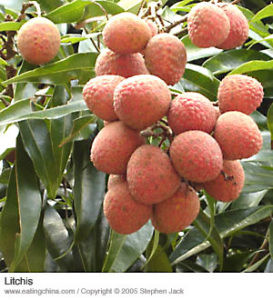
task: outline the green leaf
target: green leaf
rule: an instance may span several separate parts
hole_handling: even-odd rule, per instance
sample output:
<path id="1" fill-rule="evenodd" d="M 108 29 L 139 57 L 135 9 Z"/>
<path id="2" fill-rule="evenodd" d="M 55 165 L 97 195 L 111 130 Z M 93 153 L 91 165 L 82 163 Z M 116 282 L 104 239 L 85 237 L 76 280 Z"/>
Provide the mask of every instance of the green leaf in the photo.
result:
<path id="1" fill-rule="evenodd" d="M 239 230 L 256 223 L 272 214 L 273 208 L 272 204 L 265 206 L 261 206 L 253 208 L 232 210 L 220 214 L 215 217 L 215 224 L 216 228 L 222 239 L 231 235 Z M 185 260 L 190 257 L 199 253 L 210 247 L 210 241 L 204 241 L 204 235 L 195 228 L 194 228 L 189 231 L 171 254 L 170 259 L 173 265 Z"/>
<path id="2" fill-rule="evenodd" d="M 273 66 L 273 60 L 267 61 L 254 60 L 243 64 L 236 68 L 231 72 L 228 74 L 240 74 L 247 73 L 255 71 L 266 70 L 272 70 Z"/>
<path id="3" fill-rule="evenodd" d="M 90 140 L 86 140 L 88 141 L 76 142 L 74 146 L 73 158 L 74 164 L 74 174 L 75 182 L 73 191 L 74 193 L 74 204 L 77 220 L 76 235 L 75 240 L 83 240 L 90 232 L 95 224 L 99 214 L 104 196 L 105 192 L 105 174 L 97 170 L 90 161 Z"/>
<path id="4" fill-rule="evenodd" d="M 273 15 L 273 4 L 269 4 L 271 5 L 268 5 L 263 9 L 258 12 L 251 20 L 251 22 L 255 22 L 268 17 L 272 17 Z"/>
<path id="5" fill-rule="evenodd" d="M 123 272 L 127 270 L 141 255 L 147 247 L 152 237 L 154 229 L 152 225 L 148 222 L 147 224 L 143 226 L 140 230 L 132 234 L 128 235 L 122 235 L 112 231 L 109 248 L 104 264 L 102 271 L 105 272 Z"/>
<path id="6" fill-rule="evenodd" d="M 141 6 L 142 0 L 122 0 L 118 2 L 118 5 L 124 9 L 126 11 L 131 12 L 135 14 L 137 14 L 138 11 Z"/>
<path id="7" fill-rule="evenodd" d="M 63 1 L 61 0 L 40 0 L 36 1 L 40 4 L 42 10 L 46 11 L 47 12 L 52 10 L 62 5 L 63 3 Z"/>
<path id="8" fill-rule="evenodd" d="M 216 269 L 217 265 L 217 255 L 214 253 L 210 253 L 212 254 L 200 254 L 197 258 L 195 263 L 199 265 L 209 272 L 213 272 Z"/>
<path id="9" fill-rule="evenodd" d="M 270 56 L 258 51 L 242 49 L 236 49 L 234 50 L 226 51 L 219 54 L 207 60 L 202 66 L 208 69 L 215 75 L 217 75 L 228 72 L 238 67 L 247 62 L 255 60 L 267 61 L 271 59 Z"/>
<path id="10" fill-rule="evenodd" d="M 222 270 L 223 264 L 223 242 L 216 228 L 211 229 L 211 224 L 210 218 L 209 218 L 204 214 L 202 210 L 200 210 L 199 214 L 195 221 L 194 222 L 195 226 L 199 229 L 204 236 L 210 243 L 212 247 L 217 255 L 219 260 L 220 270 Z"/>
<path id="11" fill-rule="evenodd" d="M 243 273 L 246 273 L 253 272 L 261 266 L 270 256 L 269 252 L 267 255 L 266 255 L 261 259 L 254 264 L 243 271 Z"/>
<path id="12" fill-rule="evenodd" d="M 209 70 L 197 65 L 189 64 L 188 65 L 187 63 L 185 72 L 180 82 L 185 90 L 186 91 L 198 92 L 209 98 L 211 100 L 216 100 L 217 98 L 217 92 L 219 84 L 220 83 L 218 79 L 217 80 Z"/>
<path id="13" fill-rule="evenodd" d="M 271 257 L 272 260 L 273 258 L 273 221 L 272 219 L 269 225 L 269 249 Z"/>
<path id="14" fill-rule="evenodd" d="M 147 272 L 171 272 L 173 271 L 168 257 L 166 253 L 163 248 L 159 245 L 158 245 L 150 259 L 148 263 L 146 263 L 145 270 Z M 150 256 L 152 254 L 151 252 Z M 148 249 L 149 251 L 149 246 Z"/>
<path id="15" fill-rule="evenodd" d="M 254 207 L 258 206 L 261 201 L 267 192 L 269 190 L 262 190 L 262 191 L 250 193 L 241 193 L 239 197 L 239 198 L 234 201 L 233 201 L 231 205 L 232 209 L 238 209 Z"/>
<path id="16" fill-rule="evenodd" d="M 73 271 L 74 267 L 73 258 L 70 248 L 71 248 L 71 240 L 67 230 L 60 216 L 57 211 L 53 207 L 47 206 L 45 210 L 43 224 L 44 231 L 46 240 L 47 248 L 50 254 L 57 264 L 61 267 L 63 271 Z"/>
<path id="17" fill-rule="evenodd" d="M 57 62 L 45 65 L 30 71 L 23 73 L 1 83 L 4 84 L 9 84 L 17 82 L 36 82 L 48 84 L 61 85 L 66 84 L 73 79 L 78 79 L 80 83 L 84 83 L 90 79 L 94 74 L 94 67 L 96 58 L 99 53 L 80 53 L 78 54 L 74 54 Z"/>
<path id="18" fill-rule="evenodd" d="M 8 65 L 8 64 L 5 60 L 0 57 L 0 65 Z M 0 23 L 0 25 L 1 25 L 1 24 Z"/>
<path id="19" fill-rule="evenodd" d="M 212 47 L 210 48 L 200 48 L 196 46 L 193 44 L 192 43 L 188 35 L 187 35 L 181 39 L 186 48 L 187 54 L 187 62 L 189 62 L 203 58 L 210 57 L 218 54 L 222 52 L 223 50 Z"/>
<path id="20" fill-rule="evenodd" d="M 41 199 L 39 186 L 32 163 L 25 151 L 20 136 L 17 140 L 16 159 L 16 163 L 11 174 L 8 190 L 7 198 L 1 219 L 1 229 L 0 240 L 4 248 L 2 250 L 12 273 L 14 272 L 23 259 L 31 244 L 38 226 L 41 209 Z"/>
<path id="21" fill-rule="evenodd" d="M 0 32 L 3 31 L 15 31 L 19 30 L 23 23 L 24 22 L 2 22 L 4 23 L 0 23 Z"/>
<path id="22" fill-rule="evenodd" d="M 273 140 L 273 105 L 272 103 L 267 113 L 267 124 L 269 131 L 270 129 L 271 136 L 271 140 Z"/>

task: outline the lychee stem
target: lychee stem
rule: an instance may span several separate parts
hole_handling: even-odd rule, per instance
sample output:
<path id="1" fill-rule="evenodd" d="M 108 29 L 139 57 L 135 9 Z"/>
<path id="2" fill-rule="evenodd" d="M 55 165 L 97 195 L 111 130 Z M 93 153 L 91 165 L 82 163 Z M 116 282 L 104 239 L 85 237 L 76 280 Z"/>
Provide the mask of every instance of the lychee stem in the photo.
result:
<path id="1" fill-rule="evenodd" d="M 234 1 L 230 3 L 233 5 L 234 5 L 238 4 L 241 0 L 234 0 Z"/>
<path id="2" fill-rule="evenodd" d="M 234 176 L 230 176 L 228 175 L 223 171 L 221 171 L 221 173 L 224 177 L 225 182 L 226 181 L 230 181 L 234 180 Z"/>
<path id="3" fill-rule="evenodd" d="M 26 3 L 30 5 L 26 8 L 33 6 L 35 7 L 37 14 L 38 17 L 41 17 L 41 13 L 42 15 L 40 5 L 35 1 L 28 1 L 30 2 Z"/>
<path id="4" fill-rule="evenodd" d="M 179 20 L 175 22 L 170 25 L 165 27 L 165 32 L 167 32 L 167 33 L 171 31 L 171 29 L 187 21 L 188 15 L 187 13 L 185 16 L 184 16 Z"/>

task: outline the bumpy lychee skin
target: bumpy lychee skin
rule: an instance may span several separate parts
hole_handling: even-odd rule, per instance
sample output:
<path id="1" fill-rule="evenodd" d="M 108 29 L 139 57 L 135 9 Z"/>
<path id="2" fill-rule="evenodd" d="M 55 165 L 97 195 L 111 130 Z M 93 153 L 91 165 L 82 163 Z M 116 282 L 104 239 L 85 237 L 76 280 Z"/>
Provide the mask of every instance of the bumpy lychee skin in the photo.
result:
<path id="1" fill-rule="evenodd" d="M 106 121 L 110 121 L 117 120 L 118 118 L 114 110 L 113 103 L 113 99 L 114 91 L 116 87 L 124 78 L 120 76 L 114 75 L 103 75 L 105 76 L 100 76 L 93 78 L 87 82 L 83 89 L 83 97 L 89 109 L 96 115 L 100 118 Z"/>
<path id="2" fill-rule="evenodd" d="M 238 160 L 232 161 L 224 160 L 223 167 L 223 172 L 220 173 L 217 178 L 211 181 L 204 183 L 204 187 L 208 194 L 217 200 L 224 202 L 230 202 L 238 198 L 244 185 L 244 179 L 245 177 L 243 168 Z"/>
<path id="3" fill-rule="evenodd" d="M 201 183 L 215 179 L 219 175 L 221 170 L 223 166 L 223 162 L 222 153 L 220 148 L 216 141 L 208 134 L 202 131 L 193 130 L 182 133 L 176 136 L 173 142 L 171 143 L 170 152 L 171 159 L 176 170 L 181 176 L 190 181 Z"/>
<path id="4" fill-rule="evenodd" d="M 106 75 L 119 75 L 126 78 L 136 75 L 145 74 L 149 74 L 149 73 L 145 65 L 144 59 L 140 53 L 128 54 L 123 55 L 115 53 L 108 49 L 106 49 L 97 57 L 95 68 L 95 72 L 97 76 Z"/>
<path id="5" fill-rule="evenodd" d="M 126 12 L 114 16 L 108 21 L 102 33 L 104 42 L 107 47 L 113 51 L 120 54 L 126 54 L 139 52 L 144 49 L 148 41 L 151 37 L 151 31 L 149 27 L 146 22 L 137 16 L 131 13 Z"/>
<path id="6" fill-rule="evenodd" d="M 131 155 L 135 150 L 138 147 L 144 143 L 143 139 L 138 132 L 129 128 L 119 121 L 115 122 L 112 122 L 105 127 L 99 132 L 94 141 L 92 145 L 91 152 L 91 160 L 96 168 L 101 171 L 110 174 L 125 174 L 128 162 Z"/>
<path id="7" fill-rule="evenodd" d="M 246 114 L 250 114 L 256 110 L 260 105 L 263 100 L 263 87 L 260 82 L 256 80 L 256 79 L 246 75 L 231 75 L 224 78 L 220 84 L 218 91 L 219 108 L 222 113 L 229 111 L 238 111 L 242 112 Z"/>
<path id="8" fill-rule="evenodd" d="M 155 205 L 153 211 L 152 222 L 155 228 L 159 231 L 166 234 L 173 233 L 181 231 L 190 225 L 194 221 L 198 214 L 200 209 L 200 202 L 196 192 L 187 185 L 183 183 L 176 193 L 166 200 L 160 203 Z"/>
<path id="9" fill-rule="evenodd" d="M 251 117 L 243 113 L 235 111 L 223 113 L 217 120 L 214 133 L 214 137 L 220 146 L 223 154 L 224 159 L 229 160 L 233 160 L 247 158 L 259 152 L 262 146 L 262 137 L 258 127 Z"/>
<path id="10" fill-rule="evenodd" d="M 58 29 L 53 22 L 43 17 L 36 17 L 26 22 L 20 29 L 18 33 L 18 37 L 17 44 L 19 50 L 22 56 L 25 60 L 31 64 L 37 65 L 44 64 L 50 61 L 55 57 L 58 52 L 60 45 L 60 34 Z"/>
<path id="11" fill-rule="evenodd" d="M 167 116 L 168 118 L 169 125 L 176 135 L 177 134 L 191 130 L 200 130 L 209 133 L 213 130 L 216 122 L 216 115 L 214 107 L 211 101 L 204 96 L 198 93 L 192 92 L 186 92 L 176 97 L 171 103 L 170 109 Z"/>
<path id="12" fill-rule="evenodd" d="M 127 179 L 130 192 L 136 201 L 146 204 L 152 204 L 161 202 L 171 196 L 178 188 L 180 184 L 180 179 L 178 175 L 175 171 L 167 154 L 157 147 L 150 145 L 143 145 L 136 150 L 132 155 L 128 163 L 127 172 Z"/>
<path id="13" fill-rule="evenodd" d="M 224 42 L 217 45 L 218 48 L 225 49 L 230 49 L 235 48 L 244 44 L 248 37 L 249 29 L 248 21 L 244 15 L 235 5 L 227 4 L 219 4 L 219 5 L 227 16 L 229 20 L 230 26 L 230 30 L 228 35 Z"/>
<path id="14" fill-rule="evenodd" d="M 108 179 L 107 187 L 108 191 L 110 189 L 117 184 L 119 184 L 123 182 L 126 182 L 126 175 L 119 175 L 111 174 Z"/>
<path id="15" fill-rule="evenodd" d="M 145 205 L 135 201 L 132 197 L 129 191 L 127 183 L 123 182 L 115 185 L 106 193 L 104 201 L 104 213 L 108 221 L 111 228 L 117 232 L 121 234 L 130 234 L 137 231 L 148 221 L 151 216 L 152 212 L 152 206 Z"/>
<path id="16" fill-rule="evenodd" d="M 148 19 L 146 20 L 145 21 L 149 27 L 151 32 L 151 35 L 152 37 L 156 35 L 157 33 L 158 35 L 158 29 L 155 23 L 151 20 Z"/>
<path id="17" fill-rule="evenodd" d="M 184 73 L 187 59 L 186 50 L 183 43 L 176 37 L 170 34 L 162 33 L 163 34 L 158 34 L 151 38 L 147 45 L 144 52 L 145 60 L 146 65 L 150 73 L 159 77 L 165 81 L 169 85 L 173 85 L 179 81 Z"/>
<path id="18" fill-rule="evenodd" d="M 223 13 L 222 9 L 215 5 L 208 3 L 203 2 L 196 5 L 190 12 L 188 16 L 188 26 L 189 36 L 193 44 L 199 47 L 204 48 L 209 47 L 216 46 L 224 42 L 229 34 L 230 26 L 229 20 L 225 13 Z"/>
<path id="19" fill-rule="evenodd" d="M 162 118 L 168 111 L 171 100 L 171 95 L 167 85 L 166 85 L 164 81 L 157 77 L 152 75 L 138 75 L 126 79 L 117 86 L 114 93 L 114 109 L 119 119 L 132 128 L 135 129 L 141 130 L 146 128 Z"/>

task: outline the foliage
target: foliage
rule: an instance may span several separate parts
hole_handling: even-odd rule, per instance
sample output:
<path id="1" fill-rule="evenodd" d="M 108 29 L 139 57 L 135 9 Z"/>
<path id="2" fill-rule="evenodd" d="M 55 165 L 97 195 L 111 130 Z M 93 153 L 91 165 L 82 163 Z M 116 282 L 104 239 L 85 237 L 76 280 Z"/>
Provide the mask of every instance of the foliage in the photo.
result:
<path id="1" fill-rule="evenodd" d="M 259 111 L 252 114 L 263 135 L 264 145 L 259 154 L 243 161 L 246 178 L 244 190 L 240 197 L 231 204 L 219 203 L 205 194 L 199 193 L 202 209 L 194 224 L 179 234 L 164 235 L 157 233 L 149 222 L 137 233 L 127 236 L 111 232 L 102 211 L 102 203 L 106 189 L 107 176 L 96 170 L 90 162 L 89 153 L 91 143 L 102 126 L 101 122 L 87 109 L 81 95 L 82 87 L 94 74 L 94 66 L 98 52 L 102 47 L 101 31 L 106 22 L 106 16 L 126 11 L 137 13 L 141 4 L 146 3 L 139 0 L 110 0 L 38 1 L 45 16 L 57 24 L 62 36 L 62 43 L 58 55 L 52 62 L 40 67 L 30 65 L 17 54 L 5 58 L 4 42 L 21 27 L 25 20 L 19 18 L 23 1 L 4 1 L 0 0 L 0 54 L 0 140 L 9 135 L 10 129 L 15 128 L 17 137 L 1 147 L 0 160 L 0 267 L 2 271 L 19 272 L 63 272 L 74 271 L 97 272 L 153 271 L 158 272 L 270 272 L 273 258 L 273 224 L 271 219 L 273 208 L 272 192 L 273 184 L 273 153 L 270 146 L 273 135 L 273 108 L 270 104 L 273 97 L 273 38 L 271 34 L 272 26 L 273 4 L 267 5 L 266 1 L 242 1 L 240 8 L 247 17 L 250 25 L 249 39 L 242 48 L 225 51 L 214 48 L 203 49 L 193 46 L 181 24 L 173 28 L 171 32 L 180 37 L 187 49 L 188 59 L 185 75 L 172 89 L 178 93 L 185 91 L 198 91 L 215 102 L 219 82 L 228 72 L 248 74 L 258 79 L 264 87 L 265 99 Z M 190 10 L 195 1 L 184 0 L 179 2 L 167 2 L 160 11 L 162 18 L 172 24 Z M 27 11 L 28 16 L 35 15 L 35 10 L 32 6 Z"/>

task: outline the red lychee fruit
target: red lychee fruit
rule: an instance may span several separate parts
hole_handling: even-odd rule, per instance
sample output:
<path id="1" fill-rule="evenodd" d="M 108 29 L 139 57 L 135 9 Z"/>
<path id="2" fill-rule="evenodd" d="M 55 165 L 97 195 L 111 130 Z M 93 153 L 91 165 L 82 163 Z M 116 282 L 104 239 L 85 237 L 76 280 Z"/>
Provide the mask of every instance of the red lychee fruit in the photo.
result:
<path id="1" fill-rule="evenodd" d="M 119 75 L 126 78 L 136 75 L 145 74 L 149 74 L 149 73 L 145 65 L 144 59 L 140 53 L 128 54 L 123 55 L 115 53 L 108 49 L 101 52 L 96 61 L 95 72 L 97 76 L 104 75 Z"/>
<path id="2" fill-rule="evenodd" d="M 146 204 L 151 204 L 158 203 L 171 196 L 178 188 L 180 184 L 180 179 L 173 167 L 167 154 L 158 147 L 150 145 L 143 145 L 136 150 L 132 155 L 128 163 L 127 170 L 127 179 L 130 192 L 136 201 Z"/>
<path id="3" fill-rule="evenodd" d="M 126 175 L 120 175 L 110 174 L 109 178 L 108 179 L 107 188 L 108 190 L 112 188 L 114 185 L 119 184 L 123 182 L 126 182 Z"/>
<path id="4" fill-rule="evenodd" d="M 166 85 L 164 81 L 157 77 L 152 75 L 138 75 L 126 79 L 117 86 L 114 93 L 114 109 L 119 119 L 131 128 L 141 130 L 146 128 L 162 118 L 168 111 L 171 100 L 171 95 L 167 85 Z"/>
<path id="5" fill-rule="evenodd" d="M 229 160 L 233 160 L 251 157 L 253 155 L 259 152 L 262 146 L 263 140 L 260 132 L 256 124 L 251 117 L 243 113 L 236 111 L 232 111 L 222 114 L 217 120 L 214 133 L 214 137 L 220 146 L 223 154 L 224 159 Z"/>
<path id="6" fill-rule="evenodd" d="M 164 33 L 155 35 L 153 38 L 151 38 L 146 47 L 144 53 L 146 66 L 150 73 L 159 77 L 163 80 L 169 85 L 173 85 L 179 81 L 184 73 L 185 69 L 187 58 L 186 50 L 183 43 L 176 37 L 170 34 Z"/>
<path id="7" fill-rule="evenodd" d="M 232 161 L 224 160 L 222 172 L 218 176 L 218 177 L 211 181 L 204 183 L 204 187 L 208 194 L 217 200 L 225 202 L 230 202 L 238 198 L 244 185 L 244 179 L 245 177 L 243 168 L 238 160 Z"/>
<path id="8" fill-rule="evenodd" d="M 37 65 L 44 64 L 52 60 L 57 54 L 60 47 L 60 34 L 58 29 L 53 22 L 43 17 L 37 17 L 30 20 L 23 24 L 18 33 L 18 37 L 17 44 L 19 51 L 24 59 L 31 64 Z"/>
<path id="9" fill-rule="evenodd" d="M 177 135 L 171 144 L 170 150 L 170 154 L 174 167 L 179 174 L 186 179 L 194 182 L 201 183 L 215 179 L 219 175 L 221 170 L 223 166 L 223 162 L 222 153 L 220 148 L 216 141 L 208 134 L 202 131 L 192 130 L 194 131 L 188 131 Z"/>
<path id="10" fill-rule="evenodd" d="M 167 116 L 168 118 L 169 125 L 173 131 L 176 135 L 183 132 L 191 130 L 200 130 L 209 133 L 213 130 L 216 122 L 216 115 L 214 107 L 211 101 L 204 96 L 198 93 L 192 92 L 186 92 L 176 97 L 171 103 L 170 109 Z"/>
<path id="11" fill-rule="evenodd" d="M 198 196 L 194 190 L 184 183 L 182 183 L 180 187 L 174 195 L 160 203 L 155 205 L 153 211 L 152 222 L 155 228 L 159 231 L 166 234 L 173 233 L 181 231 L 190 225 L 196 218 L 199 212 L 200 208 L 200 202 Z"/>
<path id="12" fill-rule="evenodd" d="M 146 22 L 137 16 L 129 12 L 125 12 L 114 16 L 109 20 L 104 28 L 102 35 L 105 45 L 113 51 L 120 54 L 126 54 L 139 52 L 144 49 L 148 41 L 151 37 L 151 31 L 149 27 Z"/>
<path id="13" fill-rule="evenodd" d="M 121 122 L 117 121 L 118 122 L 112 122 L 102 129 L 98 134 L 93 142 L 91 150 L 91 160 L 96 168 L 101 171 L 110 174 L 125 174 L 128 162 L 131 155 L 135 150 L 138 147 L 144 143 L 144 139 L 140 136 L 139 132 L 136 131 L 129 128 Z"/>
<path id="14" fill-rule="evenodd" d="M 114 111 L 113 102 L 114 91 L 116 87 L 124 78 L 120 76 L 114 75 L 103 75 L 105 76 L 100 76 L 93 78 L 87 82 L 83 89 L 83 97 L 89 109 L 96 115 L 100 118 L 106 121 L 111 121 L 119 119 Z"/>
<path id="15" fill-rule="evenodd" d="M 244 15 L 235 5 L 227 4 L 218 4 L 227 16 L 229 20 L 230 25 L 230 29 L 229 33 L 227 37 L 223 42 L 218 44 L 217 47 L 223 49 L 230 49 L 235 48 L 244 44 L 248 37 L 249 29 L 248 21 Z"/>
<path id="16" fill-rule="evenodd" d="M 121 234 L 130 234 L 137 231 L 148 221 L 151 216 L 152 212 L 152 206 L 145 205 L 135 201 L 132 197 L 129 191 L 128 186 L 126 182 L 123 182 L 116 184 L 107 192 L 105 196 L 103 209 L 110 226 L 113 230 Z"/>
<path id="17" fill-rule="evenodd" d="M 158 35 L 158 29 L 156 25 L 152 20 L 148 19 L 145 20 L 145 21 L 149 27 L 151 32 L 151 35 L 152 37 L 156 35 L 157 33 Z"/>
<path id="18" fill-rule="evenodd" d="M 260 105 L 263 99 L 263 87 L 260 82 L 253 78 L 249 76 L 245 75 L 229 75 L 223 79 L 219 86 L 218 93 L 219 106 L 221 113 L 229 111 L 238 111 L 242 112 L 246 114 L 250 114 L 256 110 Z"/>
<path id="19" fill-rule="evenodd" d="M 188 16 L 188 26 L 189 36 L 193 44 L 199 47 L 204 48 L 209 47 L 216 46 L 224 42 L 229 34 L 230 26 L 229 20 L 227 16 L 222 9 L 215 5 L 207 2 L 203 2 L 198 4 L 192 8 Z"/>

